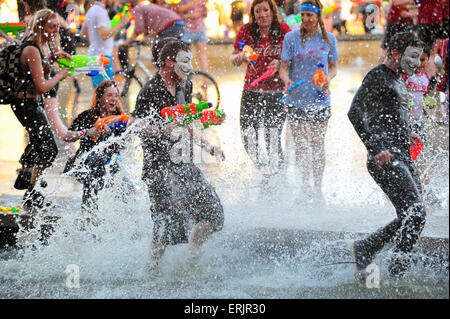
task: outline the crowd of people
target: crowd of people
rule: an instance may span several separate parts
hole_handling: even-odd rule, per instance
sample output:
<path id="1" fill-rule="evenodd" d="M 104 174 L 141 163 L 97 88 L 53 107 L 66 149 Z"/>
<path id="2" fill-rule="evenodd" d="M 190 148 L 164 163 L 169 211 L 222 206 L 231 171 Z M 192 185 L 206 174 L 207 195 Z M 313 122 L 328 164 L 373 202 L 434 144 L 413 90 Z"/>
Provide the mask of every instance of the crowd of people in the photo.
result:
<path id="1" fill-rule="evenodd" d="M 192 46 L 200 56 L 205 53 L 207 38 L 201 21 L 205 15 L 204 0 L 181 0 L 174 11 L 163 4 L 140 4 L 132 0 L 135 27 L 133 35 L 120 46 L 123 51 L 141 33 L 156 40 L 152 55 L 157 64 L 157 72 L 139 92 L 135 108 L 126 124 L 117 130 L 95 126 L 97 119 L 124 113 L 117 84 L 114 80 L 114 36 L 128 25 L 130 17 L 124 15 L 116 26 L 111 26 L 109 11 L 114 7 L 114 0 L 100 0 L 90 4 L 80 34 L 89 41 L 89 55 L 103 54 L 111 60 L 105 71 L 92 78 L 93 96 L 90 108 L 79 114 L 68 129 L 62 122 L 55 102 L 59 81 L 68 76 L 68 69 L 57 69 L 52 64 L 61 57 L 70 59 L 74 52 L 69 52 L 71 37 L 63 39 L 63 16 L 47 8 L 44 0 L 26 1 L 28 27 L 20 43 L 20 86 L 10 107 L 29 135 L 29 142 L 20 160 L 22 169 L 15 183 L 17 189 L 26 189 L 22 202 L 26 209 L 41 209 L 50 204 L 36 187 L 45 169 L 51 166 L 58 152 L 54 135 L 69 143 L 80 140 L 80 147 L 66 165 L 65 172 L 74 175 L 83 186 L 82 208 L 88 224 L 97 213 L 97 194 L 104 187 L 106 174 L 116 174 L 119 167 L 112 159 L 119 154 L 123 146 L 112 137 L 137 134 L 141 139 L 144 156 L 142 178 L 147 186 L 152 205 L 151 216 L 154 223 L 149 262 L 150 268 L 156 269 L 167 246 L 187 242 L 196 254 L 211 234 L 222 229 L 224 222 L 224 212 L 219 196 L 190 156 L 194 143 L 221 160 L 225 160 L 225 154 L 219 145 L 211 145 L 193 125 L 181 128 L 161 117 L 163 107 L 192 102 L 192 84 L 187 76 L 192 70 Z M 263 183 L 282 170 L 285 160 L 281 144 L 282 130 L 286 120 L 293 134 L 296 162 L 302 173 L 302 188 L 298 190 L 299 203 L 324 204 L 322 182 L 326 159 L 324 145 L 328 122 L 331 116 L 331 82 L 338 72 L 338 53 L 336 36 L 325 28 L 323 6 L 320 0 L 302 0 L 297 8 L 301 18 L 299 29 L 293 29 L 281 19 L 279 6 L 274 0 L 253 0 L 249 9 L 250 21 L 239 26 L 230 60 L 233 66 L 247 65 L 240 107 L 240 123 L 242 142 L 251 160 L 264 177 Z M 430 185 L 426 159 L 416 165 L 410 154 L 410 146 L 425 143 L 432 132 L 427 132 L 423 115 L 426 108 L 432 107 L 428 94 L 437 85 L 446 95 L 448 126 L 448 73 L 443 76 L 436 74 L 436 56 L 440 56 L 448 72 L 448 16 L 441 15 L 438 21 L 421 19 L 421 10 L 431 10 L 427 3 L 438 3 L 442 8 L 448 1 L 424 0 L 418 8 L 419 25 L 393 20 L 386 27 L 379 64 L 366 75 L 354 98 L 348 114 L 350 121 L 367 149 L 367 170 L 395 207 L 397 218 L 385 227 L 352 245 L 351 250 L 357 272 L 361 274 L 387 242 L 396 241 L 395 255 L 390 266 L 391 275 L 402 276 L 409 267 L 408 256 L 418 239 L 425 223 L 427 196 L 436 196 L 422 185 Z M 405 4 L 418 7 L 413 0 L 394 0 L 390 11 L 403 10 Z M 270 160 L 264 160 L 256 150 L 264 145 Z M 193 219 L 195 224 L 189 237 L 187 219 Z M 180 142 L 187 137 L 192 143 L 179 149 Z M 69 5 L 65 0 L 52 8 L 63 8 Z M 250 56 L 249 47 L 259 57 L 255 60 Z M 264 141 L 257 139 L 262 126 Z M 200 63 L 202 68 L 208 68 L 206 60 Z"/>

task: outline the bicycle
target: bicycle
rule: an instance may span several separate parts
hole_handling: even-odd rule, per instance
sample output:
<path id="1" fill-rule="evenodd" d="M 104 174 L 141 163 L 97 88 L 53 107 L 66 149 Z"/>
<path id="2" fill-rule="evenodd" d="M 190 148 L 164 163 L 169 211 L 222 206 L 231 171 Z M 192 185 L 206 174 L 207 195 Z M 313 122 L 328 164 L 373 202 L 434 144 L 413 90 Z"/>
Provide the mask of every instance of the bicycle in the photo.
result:
<path id="1" fill-rule="evenodd" d="M 133 43 L 129 46 L 135 48 L 136 54 L 135 63 L 131 64 L 129 63 L 128 54 L 123 54 L 123 51 L 119 53 L 119 59 L 121 62 L 123 69 L 121 72 L 115 72 L 118 74 L 123 76 L 125 81 L 120 93 L 121 98 L 126 102 L 131 88 L 134 82 L 140 90 L 153 75 L 153 74 L 145 64 L 144 62 L 154 63 L 152 56 L 141 55 L 141 48 L 145 43 L 142 41 L 133 42 Z M 211 102 L 213 106 L 212 109 L 218 109 L 220 104 L 220 93 L 218 85 L 214 78 L 209 74 L 200 70 L 196 70 L 191 73 L 189 77 L 193 84 L 193 91 L 192 96 L 194 104 L 202 101 Z M 140 71 L 141 75 L 143 72 L 144 80 L 137 75 L 137 71 Z M 128 103 L 125 104 L 129 108 Z"/>

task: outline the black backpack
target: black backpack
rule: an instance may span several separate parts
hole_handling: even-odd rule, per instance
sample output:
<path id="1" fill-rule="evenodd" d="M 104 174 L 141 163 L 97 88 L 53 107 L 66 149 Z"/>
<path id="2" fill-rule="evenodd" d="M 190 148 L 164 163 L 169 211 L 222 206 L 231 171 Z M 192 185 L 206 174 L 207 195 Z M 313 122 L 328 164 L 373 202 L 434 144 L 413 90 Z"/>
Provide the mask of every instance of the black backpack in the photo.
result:
<path id="1" fill-rule="evenodd" d="M 38 47 L 35 43 L 27 41 L 21 44 L 14 43 L 0 50 L 0 104 L 11 104 L 16 98 L 17 94 L 21 91 L 25 91 L 27 86 L 32 80 L 31 73 L 24 79 L 20 79 L 20 56 L 22 51 L 26 46 L 31 45 Z"/>

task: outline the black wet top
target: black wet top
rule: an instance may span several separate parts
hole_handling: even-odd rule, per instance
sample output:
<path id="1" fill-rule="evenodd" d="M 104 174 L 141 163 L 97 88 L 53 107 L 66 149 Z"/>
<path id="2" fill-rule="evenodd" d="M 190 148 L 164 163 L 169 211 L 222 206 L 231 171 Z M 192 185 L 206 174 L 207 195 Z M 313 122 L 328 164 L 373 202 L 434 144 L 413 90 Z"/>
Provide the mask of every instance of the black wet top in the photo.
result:
<path id="1" fill-rule="evenodd" d="M 369 159 L 381 152 L 388 149 L 394 156 L 404 159 L 410 159 L 409 151 L 410 145 L 410 140 L 409 136 L 410 132 L 408 117 L 409 112 L 408 107 L 408 93 L 404 82 L 400 75 L 385 65 L 381 64 L 370 71 L 365 77 L 353 100 L 349 111 L 348 116 L 356 131 L 366 147 Z"/>
<path id="2" fill-rule="evenodd" d="M 153 125 L 159 125 L 167 122 L 161 115 L 161 111 L 164 107 L 187 103 L 191 103 L 192 84 L 189 80 L 185 82 L 184 86 L 178 84 L 176 97 L 169 92 L 162 78 L 158 71 L 153 78 L 149 80 L 139 93 L 137 99 L 135 109 L 132 114 L 132 117 L 145 119 L 148 124 Z M 171 161 L 171 150 L 175 150 L 174 145 L 180 142 L 182 135 L 181 133 L 178 138 L 172 139 L 161 131 L 156 135 L 150 135 L 142 134 L 142 139 L 144 158 L 144 173 L 149 170 L 154 169 L 159 169 L 178 163 Z M 189 147 L 192 148 L 190 140 L 189 141 Z M 188 154 L 192 154 L 191 149 Z"/>
<path id="3" fill-rule="evenodd" d="M 76 157 L 85 152 L 92 150 L 95 146 L 104 141 L 110 138 L 112 135 L 117 136 L 124 132 L 125 128 L 117 129 L 112 131 L 103 133 L 99 138 L 95 141 L 90 137 L 85 136 L 80 139 L 80 146 L 76 154 Z M 92 115 L 90 111 L 86 110 L 78 115 L 69 128 L 69 130 L 74 131 L 80 131 L 83 129 L 87 130 L 94 127 L 96 121 L 98 117 Z M 113 143 L 107 147 L 104 152 L 111 156 L 115 153 L 119 153 L 120 147 L 117 143 Z"/>

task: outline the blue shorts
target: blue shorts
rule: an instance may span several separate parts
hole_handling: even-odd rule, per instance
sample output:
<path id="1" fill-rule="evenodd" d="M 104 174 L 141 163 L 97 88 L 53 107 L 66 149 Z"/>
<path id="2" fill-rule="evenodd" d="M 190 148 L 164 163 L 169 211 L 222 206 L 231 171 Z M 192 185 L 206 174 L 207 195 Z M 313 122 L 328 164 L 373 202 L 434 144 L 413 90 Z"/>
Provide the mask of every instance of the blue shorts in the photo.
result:
<path id="1" fill-rule="evenodd" d="M 201 31 L 203 32 L 195 33 L 191 33 L 185 32 L 181 40 L 186 43 L 190 45 L 193 45 L 198 43 L 202 43 L 206 44 L 208 42 L 208 38 L 206 35 L 206 31 Z"/>
<path id="2" fill-rule="evenodd" d="M 105 66 L 105 70 L 107 77 L 103 74 L 101 73 L 93 77 L 91 77 L 92 84 L 94 88 L 97 88 L 103 80 L 112 80 L 114 75 L 113 68 L 112 57 L 107 55 L 104 56 L 110 59 L 110 63 L 109 64 Z"/>
<path id="3" fill-rule="evenodd" d="M 175 22 L 175 23 L 160 34 L 158 35 L 158 39 L 168 38 L 171 37 L 179 39 L 179 40 L 182 39 L 184 34 L 185 34 L 184 23 L 183 21 L 177 21 L 179 22 Z"/>

